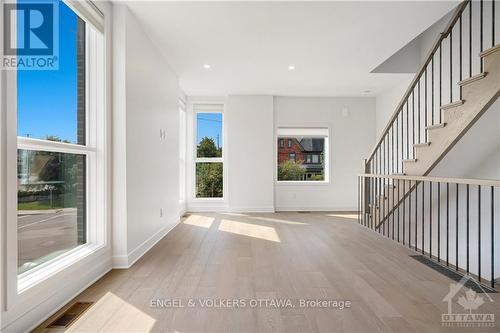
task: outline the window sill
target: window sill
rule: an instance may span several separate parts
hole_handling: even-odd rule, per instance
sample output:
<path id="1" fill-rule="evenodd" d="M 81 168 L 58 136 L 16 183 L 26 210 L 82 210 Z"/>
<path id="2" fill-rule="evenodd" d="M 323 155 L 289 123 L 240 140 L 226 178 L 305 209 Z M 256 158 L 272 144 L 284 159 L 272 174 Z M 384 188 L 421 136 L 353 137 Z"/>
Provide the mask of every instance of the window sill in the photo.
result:
<path id="1" fill-rule="evenodd" d="M 19 275 L 18 278 L 18 295 L 28 290 L 43 281 L 48 279 L 54 275 L 68 268 L 79 261 L 105 247 L 104 245 L 90 244 L 83 244 L 41 265 Z"/>
<path id="2" fill-rule="evenodd" d="M 330 181 L 275 181 L 276 186 L 326 186 L 330 185 Z"/>

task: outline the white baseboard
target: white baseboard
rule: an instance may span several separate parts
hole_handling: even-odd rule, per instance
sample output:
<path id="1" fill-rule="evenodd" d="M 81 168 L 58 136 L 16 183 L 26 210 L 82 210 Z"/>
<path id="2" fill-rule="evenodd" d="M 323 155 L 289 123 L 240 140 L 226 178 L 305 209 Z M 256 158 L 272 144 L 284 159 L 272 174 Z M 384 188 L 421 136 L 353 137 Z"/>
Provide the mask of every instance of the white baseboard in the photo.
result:
<path id="1" fill-rule="evenodd" d="M 29 332 L 33 330 L 62 308 L 69 302 L 97 281 L 111 270 L 111 259 L 108 255 L 108 258 L 94 267 L 86 273 L 77 277 L 68 284 L 64 286 L 52 297 L 44 302 L 42 306 L 38 306 L 26 313 L 8 326 L 0 330 L 3 332 Z M 83 285 L 81 281 L 87 281 L 83 283 Z M 70 296 L 64 296 L 68 294 Z"/>
<path id="2" fill-rule="evenodd" d="M 304 211 L 325 212 L 352 212 L 356 211 L 356 208 L 349 207 L 349 208 L 342 207 L 328 206 L 276 206 L 276 212 L 289 212 Z"/>
<path id="3" fill-rule="evenodd" d="M 227 212 L 234 213 L 274 213 L 276 209 L 272 206 L 264 206 L 262 207 L 230 207 Z"/>
<path id="4" fill-rule="evenodd" d="M 163 228 L 158 231 L 133 250 L 127 255 L 115 256 L 113 258 L 113 268 L 118 269 L 125 269 L 129 268 L 155 245 L 162 239 L 173 229 L 178 225 L 180 221 L 180 217 L 172 219 L 174 223 L 169 223 Z"/>

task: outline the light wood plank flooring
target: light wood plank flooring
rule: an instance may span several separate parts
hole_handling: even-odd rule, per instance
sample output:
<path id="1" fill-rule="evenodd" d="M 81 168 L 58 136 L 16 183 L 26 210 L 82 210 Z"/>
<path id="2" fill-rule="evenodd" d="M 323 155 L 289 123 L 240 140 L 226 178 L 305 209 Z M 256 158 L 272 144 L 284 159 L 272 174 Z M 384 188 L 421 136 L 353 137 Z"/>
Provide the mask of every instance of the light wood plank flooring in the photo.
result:
<path id="1" fill-rule="evenodd" d="M 498 331 L 499 321 L 496 328 L 444 328 L 441 324 L 441 314 L 447 312 L 447 304 L 443 300 L 453 281 L 409 257 L 414 252 L 358 225 L 354 216 L 347 214 L 319 213 L 239 214 L 199 214 L 190 215 L 132 267 L 127 270 L 113 270 L 77 297 L 74 301 L 92 301 L 97 302 L 66 331 L 75 332 L 268 332 L 275 331 L 298 332 L 453 332 Z M 152 299 L 178 299 L 185 303 L 190 299 L 236 299 L 292 299 L 295 305 L 302 299 L 348 300 L 352 302 L 351 308 L 342 310 L 331 308 L 275 308 L 271 307 L 205 308 L 200 306 L 179 308 L 157 308 L 150 306 Z M 490 303 L 482 293 L 485 303 L 478 312 L 495 314 L 500 321 L 500 299 L 498 294 L 489 294 L 495 303 Z M 463 312 L 463 308 L 454 302 L 454 312 Z"/>

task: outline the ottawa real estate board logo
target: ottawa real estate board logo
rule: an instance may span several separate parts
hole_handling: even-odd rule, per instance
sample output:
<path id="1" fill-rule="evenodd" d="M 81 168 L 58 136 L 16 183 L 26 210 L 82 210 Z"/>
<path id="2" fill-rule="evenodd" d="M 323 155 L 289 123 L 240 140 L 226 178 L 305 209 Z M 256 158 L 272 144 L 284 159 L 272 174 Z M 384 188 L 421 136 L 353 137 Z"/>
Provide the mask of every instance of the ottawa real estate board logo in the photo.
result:
<path id="1" fill-rule="evenodd" d="M 16 2 L 3 2 L 2 9 L 3 26 L 2 43 L 2 54 L 1 65 L 2 69 L 27 70 L 57 70 L 59 67 L 58 57 L 59 51 L 59 21 L 58 0 L 19 0 Z"/>
<path id="2" fill-rule="evenodd" d="M 470 276 L 464 276 L 459 282 L 450 284 L 450 289 L 447 295 L 443 298 L 443 302 L 447 303 L 448 309 L 447 313 L 443 313 L 441 317 L 442 327 L 468 328 L 486 328 L 495 327 L 495 314 L 482 311 L 481 308 L 485 303 L 493 303 L 493 300 L 479 283 Z"/>

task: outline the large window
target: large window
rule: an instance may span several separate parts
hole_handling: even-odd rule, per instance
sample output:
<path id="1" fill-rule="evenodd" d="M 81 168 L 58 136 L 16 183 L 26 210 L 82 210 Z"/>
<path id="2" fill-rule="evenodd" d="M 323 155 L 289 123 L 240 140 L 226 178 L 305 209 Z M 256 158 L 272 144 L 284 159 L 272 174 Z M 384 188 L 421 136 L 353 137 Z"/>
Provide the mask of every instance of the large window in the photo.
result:
<path id="1" fill-rule="evenodd" d="M 195 194 L 196 198 L 223 198 L 223 122 L 222 105 L 194 105 L 196 124 L 196 146 L 195 169 Z"/>
<path id="2" fill-rule="evenodd" d="M 281 182 L 308 182 L 326 182 L 328 179 L 328 129 L 324 128 L 279 128 L 277 142 L 277 180 Z M 288 142 L 286 147 L 281 143 L 284 141 Z"/>
<path id="3" fill-rule="evenodd" d="M 61 0 L 58 4 L 59 36 L 59 65 L 57 69 L 45 70 L 17 70 L 17 77 L 17 213 L 18 273 L 22 274 L 82 245 L 89 243 L 89 236 L 96 240 L 95 229 L 89 230 L 89 212 L 95 213 L 98 204 L 94 200 L 103 199 L 103 194 L 97 191 L 97 182 L 102 180 L 102 169 L 98 170 L 102 158 L 101 151 L 97 149 L 102 139 L 102 131 L 98 137 L 96 127 L 103 125 L 96 121 L 102 116 L 102 92 L 98 89 L 103 87 L 103 57 L 98 55 L 103 49 L 102 34 L 89 25 Z M 92 215 L 92 221 L 96 222 L 96 215 Z"/>
<path id="4" fill-rule="evenodd" d="M 185 103 L 179 98 L 179 199 L 180 203 L 185 203 L 186 197 L 186 191 L 185 187 L 186 179 L 186 137 L 187 133 L 186 122 L 186 114 Z"/>

